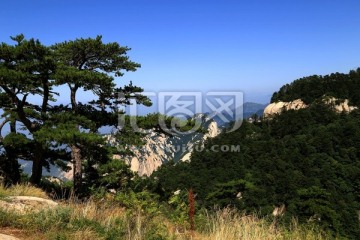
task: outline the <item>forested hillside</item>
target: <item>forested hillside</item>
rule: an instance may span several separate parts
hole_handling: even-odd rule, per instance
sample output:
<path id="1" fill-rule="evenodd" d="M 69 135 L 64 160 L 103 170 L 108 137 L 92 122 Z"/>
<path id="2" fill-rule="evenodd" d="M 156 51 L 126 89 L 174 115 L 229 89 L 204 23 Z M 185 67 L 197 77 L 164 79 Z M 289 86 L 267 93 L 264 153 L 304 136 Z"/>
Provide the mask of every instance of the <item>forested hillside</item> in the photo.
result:
<path id="1" fill-rule="evenodd" d="M 349 99 L 351 104 L 359 106 L 360 104 L 360 67 L 355 70 L 351 70 L 348 74 L 339 73 L 335 73 L 323 76 L 315 75 L 306 77 L 296 80 L 290 84 L 287 84 L 281 87 L 279 91 L 274 93 L 271 99 L 271 102 L 282 101 L 290 101 L 301 98 L 306 104 L 308 104 L 325 95 L 330 96 L 341 99 Z"/>
<path id="2" fill-rule="evenodd" d="M 360 209 L 360 111 L 356 110 L 349 113 L 337 113 L 329 106 L 318 100 L 324 95 L 350 99 L 353 104 L 359 106 L 360 87 L 360 68 L 347 74 L 332 74 L 324 77 L 314 76 L 300 79 L 282 87 L 279 92 L 274 93 L 272 101 L 288 101 L 300 98 L 311 104 L 309 108 L 287 111 L 272 118 L 253 123 L 244 122 L 239 130 L 229 133 L 224 133 L 215 138 L 208 140 L 203 151 L 193 153 L 191 162 L 163 166 L 153 176 L 157 182 L 159 191 L 165 199 L 175 190 L 192 188 L 196 194 L 198 204 L 210 208 L 216 205 L 222 207 L 230 205 L 249 212 L 259 212 L 264 215 L 272 214 L 274 207 L 285 206 L 286 210 L 281 220 L 289 223 L 292 217 L 298 218 L 301 223 L 314 223 L 330 231 L 336 236 L 341 236 L 352 239 L 360 239 L 359 213 Z M 241 152 L 213 151 L 212 146 L 233 145 L 240 145 Z"/>

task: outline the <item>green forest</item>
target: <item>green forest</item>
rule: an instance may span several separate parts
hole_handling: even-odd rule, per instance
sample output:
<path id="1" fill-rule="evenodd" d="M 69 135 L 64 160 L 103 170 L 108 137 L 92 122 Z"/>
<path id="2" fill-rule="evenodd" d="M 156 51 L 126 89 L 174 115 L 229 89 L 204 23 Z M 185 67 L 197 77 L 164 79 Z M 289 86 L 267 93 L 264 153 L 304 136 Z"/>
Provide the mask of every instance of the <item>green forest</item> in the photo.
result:
<path id="1" fill-rule="evenodd" d="M 162 166 L 152 177 L 157 183 L 161 195 L 165 198 L 178 189 L 192 188 L 196 194 L 199 205 L 209 208 L 216 206 L 223 207 L 230 205 L 248 212 L 256 212 L 265 216 L 271 214 L 275 207 L 286 206 L 286 211 L 281 221 L 288 221 L 295 216 L 302 223 L 312 221 L 331 231 L 336 236 L 343 236 L 353 239 L 360 239 L 360 233 L 360 111 L 356 110 L 350 113 L 336 113 L 331 106 L 324 104 L 321 100 L 323 96 L 333 96 L 344 99 L 348 99 L 359 108 L 360 68 L 347 74 L 333 74 L 325 76 L 310 76 L 295 81 L 280 88 L 279 92 L 274 93 L 272 101 L 289 101 L 301 98 L 311 106 L 305 109 L 285 111 L 271 119 L 263 119 L 258 122 L 251 123 L 244 121 L 239 129 L 230 133 L 224 133 L 206 142 L 204 151 L 193 152 L 190 162 L 174 163 Z M 240 144 L 241 152 L 215 152 L 210 149 L 213 145 L 229 145 Z M 241 198 L 236 196 L 241 192 Z"/>

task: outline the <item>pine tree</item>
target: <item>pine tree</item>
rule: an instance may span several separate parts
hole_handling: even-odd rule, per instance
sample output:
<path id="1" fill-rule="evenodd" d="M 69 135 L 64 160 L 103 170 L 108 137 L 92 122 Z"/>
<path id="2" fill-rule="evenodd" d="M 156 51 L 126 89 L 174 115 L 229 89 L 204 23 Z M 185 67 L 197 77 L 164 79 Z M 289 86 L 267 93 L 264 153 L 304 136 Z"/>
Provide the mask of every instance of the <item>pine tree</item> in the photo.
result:
<path id="1" fill-rule="evenodd" d="M 2 169 L 10 169 L 17 168 L 11 181 L 19 181 L 18 159 L 32 160 L 33 164 L 30 182 L 34 184 L 39 184 L 41 179 L 43 166 L 47 167 L 51 164 L 56 164 L 65 167 L 71 156 L 74 172 L 74 188 L 76 193 L 80 193 L 83 180 L 83 166 L 86 159 L 87 166 L 107 162 L 111 157 L 111 151 L 106 145 L 104 137 L 99 134 L 98 129 L 104 126 L 111 126 L 116 127 L 118 123 L 119 105 L 128 105 L 133 98 L 137 103 L 149 106 L 151 102 L 148 98 L 140 94 L 143 90 L 131 83 L 119 88 L 115 82 L 115 77 L 122 77 L 124 71 L 134 71 L 141 66 L 131 61 L 126 54 L 130 49 L 121 46 L 117 43 L 103 43 L 101 36 L 95 38 L 81 39 L 56 44 L 50 47 L 42 45 L 39 40 L 32 39 L 26 40 L 22 34 L 12 38 L 15 42 L 14 46 L 2 42 L 0 49 L 0 106 L 3 111 L 1 129 L 6 125 L 10 126 L 11 132 L 5 136 L 1 136 L 0 141 L 6 153 L 3 162 L 6 166 Z M 85 91 L 92 91 L 94 98 L 90 102 L 82 103 L 77 100 L 77 95 Z M 67 92 L 62 92 L 64 86 L 68 88 L 70 93 L 69 105 L 58 104 L 56 100 Z M 118 132 L 127 132 L 126 138 L 134 138 L 139 139 L 141 135 L 134 133 L 130 128 L 123 128 Z M 37 100 L 28 101 L 29 95 Z"/>

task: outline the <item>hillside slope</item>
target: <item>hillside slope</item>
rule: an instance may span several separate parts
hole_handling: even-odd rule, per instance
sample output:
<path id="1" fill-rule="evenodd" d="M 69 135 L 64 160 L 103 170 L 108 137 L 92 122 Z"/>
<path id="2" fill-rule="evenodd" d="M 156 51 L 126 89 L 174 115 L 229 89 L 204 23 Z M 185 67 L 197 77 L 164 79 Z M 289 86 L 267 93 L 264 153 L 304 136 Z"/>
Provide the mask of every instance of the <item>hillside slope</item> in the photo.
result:
<path id="1" fill-rule="evenodd" d="M 221 134 L 205 143 L 205 150 L 201 152 L 194 152 L 189 163 L 164 166 L 154 173 L 160 187 L 166 189 L 164 193 L 182 189 L 194 188 L 200 205 L 210 207 L 216 205 L 224 207 L 230 205 L 249 212 L 256 211 L 265 215 L 273 213 L 275 206 L 286 209 L 282 219 L 288 223 L 292 217 L 297 217 L 301 223 L 311 222 L 331 231 L 334 236 L 341 236 L 351 239 L 360 239 L 360 112 L 358 108 L 350 112 L 336 112 L 332 106 L 321 101 L 323 95 L 329 95 L 337 98 L 348 99 L 353 106 L 359 107 L 358 95 L 360 80 L 359 69 L 348 74 L 332 74 L 328 76 L 303 78 L 281 88 L 279 92 L 274 93 L 273 101 L 291 101 L 303 98 L 308 107 L 287 111 L 270 119 L 264 119 L 260 122 L 249 123 L 245 121 L 239 129 L 233 132 Z M 240 144 L 241 152 L 222 151 L 212 152 L 212 146 L 231 145 Z M 314 91 L 309 92 L 309 85 Z"/>

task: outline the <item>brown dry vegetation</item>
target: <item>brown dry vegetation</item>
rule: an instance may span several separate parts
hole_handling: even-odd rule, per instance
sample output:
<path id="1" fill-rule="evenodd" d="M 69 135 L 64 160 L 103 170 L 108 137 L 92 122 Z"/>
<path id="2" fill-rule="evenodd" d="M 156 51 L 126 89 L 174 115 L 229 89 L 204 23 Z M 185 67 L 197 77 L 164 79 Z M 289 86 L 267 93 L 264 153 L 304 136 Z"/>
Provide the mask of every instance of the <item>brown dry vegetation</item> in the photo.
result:
<path id="1" fill-rule="evenodd" d="M 110 201 L 99 202 L 92 200 L 81 202 L 72 200 L 63 202 L 54 208 L 37 213 L 18 214 L 4 209 L 0 209 L 0 233 L 6 234 L 27 240 L 44 239 L 70 239 L 74 240 L 113 239 L 127 239 L 131 240 L 152 239 L 176 239 L 221 240 L 244 239 L 248 240 L 257 239 L 309 239 L 327 239 L 326 235 L 314 228 L 305 228 L 294 222 L 290 228 L 276 227 L 274 223 L 270 223 L 253 215 L 245 215 L 228 208 L 204 215 L 202 219 L 202 227 L 196 231 L 190 231 L 188 226 L 180 226 L 173 222 L 162 214 L 149 215 L 141 209 L 126 209 Z M 14 193 L 23 187 L 15 185 L 14 189 L 0 189 L 0 193 Z M 31 189 L 18 192 L 39 195 L 39 190 Z"/>

